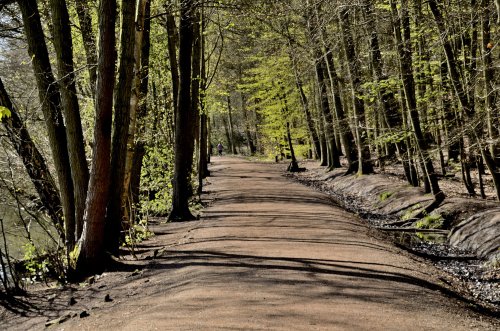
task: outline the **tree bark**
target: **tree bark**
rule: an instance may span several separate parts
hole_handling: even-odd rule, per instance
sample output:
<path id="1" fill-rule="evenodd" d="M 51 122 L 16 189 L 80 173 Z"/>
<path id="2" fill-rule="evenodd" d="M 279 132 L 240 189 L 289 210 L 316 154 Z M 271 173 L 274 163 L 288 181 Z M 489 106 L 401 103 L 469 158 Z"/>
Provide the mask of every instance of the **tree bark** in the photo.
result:
<path id="1" fill-rule="evenodd" d="M 60 90 L 66 128 L 68 144 L 69 158 L 74 189 L 75 217 L 75 221 L 76 227 L 75 238 L 79 238 L 81 234 L 83 226 L 83 218 L 89 178 L 89 172 L 86 159 L 82 126 L 76 88 L 73 59 L 73 46 L 69 16 L 65 0 L 50 0 L 50 6 L 53 25 L 53 41 L 56 53 L 58 68 Z"/>
<path id="2" fill-rule="evenodd" d="M 179 84 L 179 64 L 177 54 L 177 49 L 179 42 L 179 33 L 176 26 L 175 19 L 173 12 L 174 11 L 173 4 L 171 0 L 166 17 L 166 24 L 168 47 L 168 54 L 172 81 L 173 101 L 174 117 L 176 117 L 178 113 Z"/>
<path id="3" fill-rule="evenodd" d="M 53 75 L 47 48 L 45 41 L 36 0 L 19 0 L 18 3 L 21 11 L 26 37 L 28 44 L 28 52 L 32 60 L 32 64 L 34 71 L 42 110 L 44 115 L 46 126 L 55 167 L 59 184 L 60 195 L 62 204 L 65 224 L 65 237 L 67 247 L 73 247 L 75 240 L 75 214 L 74 195 L 67 141 L 66 130 L 61 111 L 61 101 L 58 86 Z"/>
<path id="4" fill-rule="evenodd" d="M 89 4 L 89 0 L 75 0 L 76 11 L 77 13 L 80 25 L 80 29 L 83 41 L 86 57 L 87 64 L 89 75 L 90 90 L 93 98 L 95 98 L 95 86 L 97 78 L 97 56 L 96 43 L 92 27 L 92 17 L 90 11 Z"/>
<path id="5" fill-rule="evenodd" d="M 181 13 L 179 32 L 180 37 L 179 58 L 180 79 L 178 105 L 178 113 L 176 117 L 175 142 L 175 153 L 173 183 L 172 209 L 168 219 L 172 221 L 186 221 L 195 219 L 189 209 L 189 202 L 190 194 L 189 190 L 190 184 L 191 167 L 194 149 L 194 145 L 193 126 L 196 119 L 192 108 L 191 90 L 192 68 L 193 22 L 195 6 L 193 0 L 181 0 L 180 5 L 180 15 Z"/>
<path id="6" fill-rule="evenodd" d="M 116 0 L 100 0 L 98 16 L 99 20 L 99 52 L 97 72 L 96 97 L 95 109 L 96 113 L 96 119 L 94 131 L 94 144 L 90 178 L 84 220 L 84 228 L 79 243 L 80 250 L 77 256 L 76 272 L 82 274 L 89 274 L 103 270 L 105 266 L 105 249 L 104 239 L 106 207 L 109 199 L 110 177 L 111 132 L 112 122 L 113 98 L 115 63 L 115 42 Z"/>
<path id="7" fill-rule="evenodd" d="M 476 119 L 474 107 L 469 102 L 468 97 L 463 84 L 460 79 L 460 75 L 458 70 L 456 60 L 445 24 L 442 14 L 435 0 L 429 0 L 428 2 L 439 32 L 441 36 L 441 44 L 444 50 L 446 57 L 448 66 L 448 70 L 455 93 L 460 103 L 462 109 L 470 124 L 477 124 L 473 130 L 469 133 L 471 137 L 479 147 L 483 158 L 491 174 L 495 188 L 497 199 L 500 200 L 500 168 L 495 164 L 494 153 L 492 155 L 488 146 L 484 146 L 480 136 L 482 130 L 481 125 L 481 119 Z"/>
<path id="8" fill-rule="evenodd" d="M 112 254 L 117 254 L 118 252 L 124 213 L 122 197 L 124 192 L 124 185 L 128 135 L 129 131 L 132 90 L 132 86 L 134 78 L 134 68 L 135 60 L 134 56 L 135 34 L 135 23 L 136 1 L 126 1 L 122 3 L 121 12 L 121 19 L 120 54 L 117 85 L 114 102 L 115 106 L 113 128 L 111 162 L 111 169 L 113 169 L 110 180 L 110 184 L 113 189 L 110 191 L 109 200 L 106 217 L 106 248 Z"/>
<path id="9" fill-rule="evenodd" d="M 235 138 L 234 131 L 233 119 L 232 114 L 232 106 L 230 92 L 227 97 L 228 113 L 228 124 L 230 140 L 230 145 L 232 154 L 235 155 L 237 154 Z"/>
<path id="10" fill-rule="evenodd" d="M 375 13 L 372 0 L 364 0 L 363 4 L 366 17 L 366 28 L 369 34 L 371 57 L 371 62 L 376 81 L 379 83 L 380 93 L 382 105 L 384 109 L 384 118 L 387 125 L 391 130 L 398 131 L 402 130 L 402 117 L 398 110 L 398 103 L 393 92 L 382 83 L 388 79 L 387 75 L 384 73 L 383 66 L 382 55 L 380 50 L 378 34 L 376 28 Z M 412 183 L 409 169 L 410 165 L 408 161 L 405 161 L 405 156 L 407 159 L 407 147 L 404 141 L 395 142 L 390 144 L 395 147 L 390 149 L 390 152 L 396 150 L 400 158 L 404 168 L 406 177 L 408 182 Z"/>
<path id="11" fill-rule="evenodd" d="M 348 63 L 349 75 L 352 87 L 352 96 L 355 114 L 356 138 L 358 145 L 358 174 L 367 174 L 373 172 L 373 168 L 368 141 L 368 135 L 366 130 L 365 109 L 364 102 L 362 98 L 363 92 L 361 86 L 361 75 L 359 65 L 354 46 L 354 43 L 351 31 L 349 17 L 349 9 L 346 7 L 340 9 L 339 16 L 343 43 Z"/>
<path id="12" fill-rule="evenodd" d="M 327 154 L 324 154 L 325 151 L 321 150 L 322 158 L 322 166 L 325 160 L 330 171 L 331 169 L 340 167 L 340 159 L 335 140 L 333 117 L 328 98 L 328 94 L 325 77 L 326 65 L 322 52 L 318 44 L 318 29 L 317 18 L 312 11 L 307 14 L 308 38 L 313 47 L 314 65 L 318 87 L 319 98 L 321 111 L 325 121 L 324 126 L 324 130 L 326 142 L 326 150 Z"/>
<path id="13" fill-rule="evenodd" d="M 132 208 L 136 208 L 139 202 L 139 194 L 141 175 L 142 161 L 145 154 L 144 129 L 144 121 L 148 112 L 148 105 L 147 100 L 149 80 L 150 43 L 150 36 L 151 22 L 150 18 L 151 8 L 151 0 L 142 0 L 144 7 L 144 22 L 142 28 L 142 40 L 140 61 L 139 82 L 138 103 L 137 107 L 136 120 L 137 131 L 135 140 L 136 142 L 132 153 L 127 153 L 127 162 L 131 163 L 130 178 L 130 191 L 131 195 L 130 199 Z M 133 154 L 130 162 L 129 160 L 130 154 Z M 126 189 L 129 185 L 125 182 Z"/>
<path id="14" fill-rule="evenodd" d="M 401 58 L 400 63 L 403 85 L 406 102 L 408 108 L 412 126 L 415 139 L 422 166 L 423 175 L 427 177 L 430 185 L 431 192 L 434 196 L 435 200 L 441 202 L 444 198 L 444 193 L 441 191 L 428 150 L 429 148 L 421 129 L 419 116 L 417 108 L 415 90 L 415 85 L 412 68 L 412 55 L 410 35 L 410 26 L 408 14 L 407 0 L 402 0 L 401 5 L 401 19 L 398 15 L 395 2 L 391 0 L 391 6 L 393 15 L 395 36 L 398 47 L 398 52 Z M 404 34 L 404 41 L 401 35 L 401 22 L 402 22 Z"/>

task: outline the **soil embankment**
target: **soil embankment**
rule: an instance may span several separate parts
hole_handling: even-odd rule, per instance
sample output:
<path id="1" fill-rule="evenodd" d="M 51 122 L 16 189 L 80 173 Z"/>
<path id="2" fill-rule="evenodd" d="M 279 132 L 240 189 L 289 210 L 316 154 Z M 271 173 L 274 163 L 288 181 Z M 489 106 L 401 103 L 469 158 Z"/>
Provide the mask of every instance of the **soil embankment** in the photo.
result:
<path id="1" fill-rule="evenodd" d="M 345 169 L 338 169 L 327 172 L 315 162 L 306 162 L 307 171 L 290 175 L 300 182 L 328 194 L 339 204 L 348 210 L 359 214 L 376 226 L 390 233 L 395 243 L 418 255 L 430 258 L 436 265 L 450 273 L 463 283 L 467 295 L 488 305 L 500 306 L 500 209 L 498 202 L 479 199 L 450 196 L 430 214 L 422 218 L 411 218 L 432 201 L 432 196 L 423 193 L 421 188 L 413 188 L 404 181 L 385 174 L 374 174 L 366 176 L 345 175 Z M 424 228 L 419 233 L 416 228 Z"/>

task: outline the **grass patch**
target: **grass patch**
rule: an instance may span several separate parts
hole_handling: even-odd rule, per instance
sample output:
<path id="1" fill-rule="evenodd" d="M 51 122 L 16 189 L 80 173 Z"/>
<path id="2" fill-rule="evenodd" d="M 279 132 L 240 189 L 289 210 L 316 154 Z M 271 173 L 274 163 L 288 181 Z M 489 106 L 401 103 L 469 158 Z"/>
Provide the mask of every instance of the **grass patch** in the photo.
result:
<path id="1" fill-rule="evenodd" d="M 444 220 L 442 216 L 439 214 L 431 214 L 426 216 L 422 219 L 418 221 L 415 225 L 416 228 L 425 229 L 438 229 L 442 228 Z"/>
<path id="2" fill-rule="evenodd" d="M 381 202 L 383 202 L 389 198 L 394 194 L 394 192 L 390 192 L 389 191 L 385 192 L 382 192 L 379 196 L 380 203 Z"/>

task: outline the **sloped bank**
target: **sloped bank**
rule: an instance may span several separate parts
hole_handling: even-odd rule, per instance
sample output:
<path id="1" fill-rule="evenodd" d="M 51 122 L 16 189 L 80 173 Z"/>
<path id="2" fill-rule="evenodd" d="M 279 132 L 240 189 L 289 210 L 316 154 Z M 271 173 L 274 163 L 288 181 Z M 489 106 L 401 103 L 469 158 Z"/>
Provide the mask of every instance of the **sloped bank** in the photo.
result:
<path id="1" fill-rule="evenodd" d="M 450 273 L 455 277 L 466 282 L 469 294 L 477 299 L 493 304 L 498 308 L 500 304 L 500 207 L 497 202 L 463 198 L 446 198 L 444 202 L 430 214 L 420 219 L 412 217 L 433 200 L 431 195 L 422 193 L 422 189 L 411 187 L 397 177 L 380 174 L 375 174 L 364 176 L 345 175 L 344 168 L 326 172 L 324 167 L 319 167 L 316 163 L 306 162 L 306 171 L 287 175 L 306 185 L 311 186 L 330 195 L 334 201 L 348 210 L 358 214 L 382 230 L 389 231 L 394 237 L 397 244 L 401 242 L 404 234 L 410 233 L 414 237 L 425 238 L 430 233 L 439 233 L 445 243 L 430 243 L 418 240 L 403 244 L 410 251 L 431 258 L 436 265 Z M 416 228 L 424 228 L 426 232 L 417 232 Z"/>

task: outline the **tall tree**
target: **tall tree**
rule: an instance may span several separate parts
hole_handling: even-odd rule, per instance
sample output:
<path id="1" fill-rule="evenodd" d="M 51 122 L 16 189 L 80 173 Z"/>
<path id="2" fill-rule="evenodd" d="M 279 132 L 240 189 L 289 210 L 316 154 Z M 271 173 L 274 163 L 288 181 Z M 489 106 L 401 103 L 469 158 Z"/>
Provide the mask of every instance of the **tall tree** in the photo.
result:
<path id="1" fill-rule="evenodd" d="M 476 113 L 472 103 L 470 103 L 467 92 L 463 83 L 460 79 L 460 75 L 448 32 L 446 28 L 444 19 L 436 0 L 429 0 L 428 3 L 441 36 L 441 42 L 447 61 L 449 76 L 460 105 L 469 122 L 474 125 L 468 133 L 473 141 L 478 145 L 482 156 L 492 176 L 497 198 L 500 201 L 500 168 L 496 165 L 494 156 L 486 144 L 484 144 L 481 138 L 482 130 L 481 119 L 476 118 Z"/>
<path id="2" fill-rule="evenodd" d="M 68 142 L 69 158 L 74 189 L 75 219 L 76 228 L 75 231 L 75 238 L 79 237 L 81 233 L 83 224 L 83 217 L 89 177 L 89 172 L 86 160 L 83 133 L 81 122 L 80 111 L 77 95 L 73 61 L 73 46 L 69 15 L 65 0 L 50 0 L 51 15 L 53 23 L 53 29 L 52 33 L 54 46 L 56 53 L 61 97 Z"/>
<path id="3" fill-rule="evenodd" d="M 132 90 L 132 86 L 134 78 L 134 68 L 135 60 L 134 56 L 135 36 L 135 25 L 136 1 L 124 1 L 121 7 L 121 18 L 120 53 L 117 85 L 114 102 L 115 109 L 114 114 L 111 161 L 111 166 L 112 171 L 110 182 L 113 188 L 110 192 L 106 218 L 106 240 L 107 248 L 113 255 L 118 252 L 123 219 L 123 203 L 122 198 L 124 190 L 125 169 L 126 161 L 128 135 L 129 131 Z"/>
<path id="4" fill-rule="evenodd" d="M 88 273 L 102 271 L 105 266 L 105 250 L 104 237 L 106 208 L 109 196 L 110 180 L 111 131 L 112 123 L 114 78 L 115 66 L 115 44 L 116 0 L 100 0 L 98 15 L 99 19 L 99 47 L 95 106 L 96 116 L 94 131 L 94 142 L 92 164 L 84 218 L 84 228 L 78 244 L 79 251 L 77 254 L 76 271 L 80 273 Z"/>
<path id="5" fill-rule="evenodd" d="M 84 45 L 89 75 L 89 83 L 92 97 L 95 97 L 95 87 L 97 76 L 97 54 L 95 38 L 92 27 L 92 17 L 90 9 L 90 3 L 94 3 L 95 0 L 87 1 L 89 0 L 75 0 L 76 11 L 77 13 L 80 25 L 80 29 Z"/>
<path id="6" fill-rule="evenodd" d="M 408 108 L 416 144 L 421 160 L 423 175 L 427 177 L 430 185 L 430 191 L 434 196 L 434 203 L 428 206 L 428 210 L 432 209 L 443 201 L 444 195 L 439 186 L 437 177 L 435 173 L 431 158 L 429 154 L 429 147 L 425 138 L 422 132 L 417 106 L 415 90 L 415 84 L 413 75 L 412 52 L 410 34 L 410 23 L 408 13 L 408 5 L 407 0 L 401 0 L 401 12 L 398 16 L 395 0 L 391 0 L 391 5 L 393 17 L 394 30 L 400 61 L 400 67 L 406 104 Z M 403 37 L 401 33 L 401 27 L 403 30 Z"/>
<path id="7" fill-rule="evenodd" d="M 366 130 L 365 106 L 362 98 L 363 94 L 361 87 L 361 74 L 359 64 L 359 60 L 356 55 L 349 17 L 349 8 L 346 6 L 339 10 L 339 17 L 343 44 L 346 55 L 346 60 L 348 61 L 349 77 L 352 88 L 352 96 L 354 108 L 354 112 L 356 140 L 358 145 L 358 174 L 367 174 L 373 172 L 373 168 L 368 141 L 368 134 Z"/>
<path id="8" fill-rule="evenodd" d="M 196 119 L 192 108 L 191 91 L 192 67 L 193 28 L 194 18 L 195 4 L 194 0 L 180 0 L 180 16 L 179 35 L 180 39 L 179 48 L 179 93 L 177 107 L 175 138 L 175 152 L 173 184 L 172 209 L 168 218 L 173 221 L 184 221 L 196 219 L 189 209 L 189 205 L 190 191 L 189 193 L 192 160 L 194 151 L 194 145 L 193 126 Z"/>
<path id="9" fill-rule="evenodd" d="M 32 60 L 32 65 L 34 70 L 39 97 L 46 124 L 51 149 L 58 180 L 65 224 L 65 236 L 67 247 L 73 247 L 75 240 L 75 215 L 74 194 L 69 157 L 67 141 L 66 129 L 62 115 L 61 106 L 61 99 L 58 88 L 58 85 L 53 75 L 48 52 L 40 19 L 40 14 L 35 0 L 19 0 L 18 3 L 22 16 L 26 38 L 28 43 L 28 52 Z"/>

